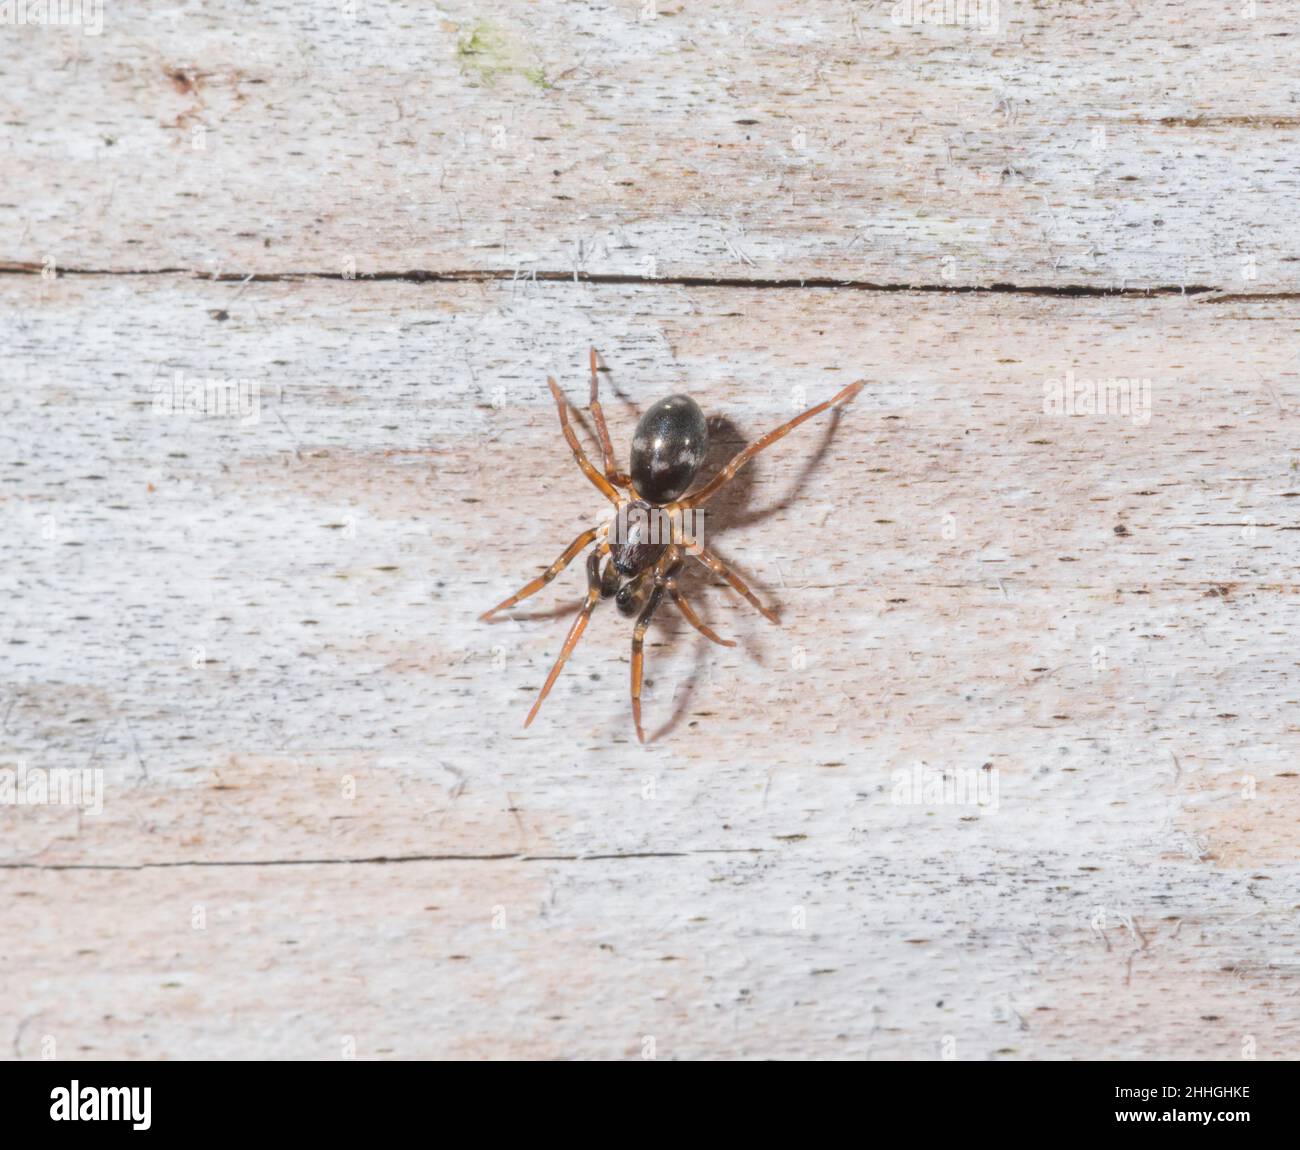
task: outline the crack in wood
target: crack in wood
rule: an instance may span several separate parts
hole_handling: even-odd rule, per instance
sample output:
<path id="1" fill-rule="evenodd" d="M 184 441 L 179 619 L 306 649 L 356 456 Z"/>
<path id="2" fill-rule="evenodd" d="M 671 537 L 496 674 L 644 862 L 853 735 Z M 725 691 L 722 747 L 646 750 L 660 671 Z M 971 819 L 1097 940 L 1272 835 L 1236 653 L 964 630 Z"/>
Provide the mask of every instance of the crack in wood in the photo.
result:
<path id="1" fill-rule="evenodd" d="M 632 273 L 605 273 L 551 270 L 466 269 L 385 271 L 347 275 L 340 272 L 298 271 L 253 273 L 237 272 L 207 274 L 179 266 L 149 269 L 54 268 L 54 277 L 145 277 L 186 276 L 211 282 L 266 283 L 315 280 L 422 283 L 566 283 L 617 286 L 644 286 L 755 290 L 835 290 L 887 294 L 919 293 L 940 294 L 998 294 L 1064 298 L 1147 298 L 1155 296 L 1210 296 L 1226 301 L 1300 298 L 1300 292 L 1223 293 L 1222 287 L 1204 284 L 1166 284 L 1143 287 L 1111 287 L 1082 284 L 1050 285 L 997 282 L 989 284 L 954 284 L 883 282 L 820 276 L 771 278 L 691 275 L 648 276 Z M 0 262 L 1 275 L 41 275 L 46 268 L 36 263 Z"/>
<path id="2" fill-rule="evenodd" d="M 722 848 L 681 851 L 572 854 L 548 854 L 508 853 L 375 856 L 371 857 L 244 860 L 178 860 L 119 864 L 0 862 L 0 870 L 65 871 L 136 871 L 189 868 L 211 868 L 384 865 L 412 863 L 513 861 L 524 863 L 543 862 L 580 862 L 683 858 L 698 856 L 765 853 L 763 848 Z"/>

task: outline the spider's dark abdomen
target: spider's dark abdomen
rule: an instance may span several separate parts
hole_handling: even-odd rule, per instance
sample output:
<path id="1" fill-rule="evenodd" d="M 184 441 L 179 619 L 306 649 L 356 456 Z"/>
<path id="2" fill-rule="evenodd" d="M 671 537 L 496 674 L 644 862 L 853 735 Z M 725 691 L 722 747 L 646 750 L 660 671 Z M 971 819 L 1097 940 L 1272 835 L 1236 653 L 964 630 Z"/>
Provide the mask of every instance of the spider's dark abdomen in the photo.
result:
<path id="1" fill-rule="evenodd" d="M 638 496 L 652 504 L 661 505 L 675 500 L 688 490 L 708 451 L 708 428 L 703 412 L 693 399 L 684 395 L 673 395 L 657 402 L 642 415 L 634 432 L 630 461 L 630 474 Z"/>

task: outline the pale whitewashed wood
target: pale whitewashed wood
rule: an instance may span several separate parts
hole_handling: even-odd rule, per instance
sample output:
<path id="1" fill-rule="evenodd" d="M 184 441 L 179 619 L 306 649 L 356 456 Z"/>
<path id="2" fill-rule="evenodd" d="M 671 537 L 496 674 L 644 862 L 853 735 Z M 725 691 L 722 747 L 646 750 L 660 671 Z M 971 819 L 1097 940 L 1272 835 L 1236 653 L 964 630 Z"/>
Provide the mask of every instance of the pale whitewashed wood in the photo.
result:
<path id="1" fill-rule="evenodd" d="M 249 272 L 551 271 L 651 277 L 831 278 L 895 284 L 1135 287 L 1198 285 L 1268 294 L 1299 287 L 1295 14 L 1287 4 L 1232 0 L 1044 4 L 1002 0 L 975 9 L 997 19 L 991 28 L 907 22 L 901 5 L 830 0 L 716 2 L 448 0 L 438 3 L 188 3 L 167 7 L 130 1 L 108 5 L 101 36 L 60 28 L 8 27 L 0 38 L 0 137 L 11 226 L 0 240 L 0 261 L 37 266 Z"/>
<path id="2" fill-rule="evenodd" d="M 0 770 L 97 770 L 104 807 L 0 806 L 0 1046 L 8 1056 L 231 1057 L 688 1057 L 1295 1058 L 1296 854 L 1297 310 L 1296 289 L 1295 125 L 1289 13 L 1275 5 L 999 5 L 998 30 L 899 26 L 883 4 L 531 4 L 112 7 L 100 38 L 57 28 L 4 28 L 0 98 L 9 266 L 155 274 L 3 278 Z M 692 597 L 739 649 L 713 648 L 666 612 L 649 642 L 648 749 L 634 743 L 627 708 L 627 622 L 602 611 L 532 730 L 519 725 L 560 641 L 582 577 L 575 568 L 517 616 L 487 627 L 475 615 L 528 578 L 603 508 L 563 450 L 543 377 L 551 370 L 581 399 L 585 346 L 605 352 L 607 403 L 622 448 L 638 407 L 671 389 L 691 390 L 715 416 L 718 455 L 859 376 L 870 385 L 841 421 L 806 427 L 752 466 L 707 524 L 716 543 L 785 614 L 777 631 L 700 581 Z M 1044 411 L 1045 385 L 1066 376 L 1150 381 L 1150 410 L 1064 416 Z M 175 375 L 256 385 L 256 417 L 163 415 L 154 397 Z M 688 279 L 1019 287 L 999 297 L 690 287 Z M 957 804 L 899 789 L 916 767 L 997 782 L 996 805 Z M 1148 300 L 1033 297 L 1025 289 L 1214 288 L 1214 293 Z M 408 271 L 521 275 L 517 284 L 366 282 Z M 531 273 L 649 280 L 646 284 L 529 283 Z"/>
<path id="3" fill-rule="evenodd" d="M 100 769 L 104 811 L 2 806 L 0 1044 L 8 1055 L 171 1057 L 641 1057 L 652 1038 L 656 1057 L 1295 1058 L 1299 1045 L 1295 992 L 1297 848 L 1297 303 L 1288 300 L 1092 299 L 564 284 L 208 283 L 188 276 L 0 276 L 4 338 L 0 530 L 4 671 L 0 767 Z M 476 614 L 526 580 L 604 507 L 564 449 L 543 378 L 553 371 L 581 401 L 588 342 L 605 355 L 607 410 L 622 448 L 638 409 L 669 390 L 689 389 L 713 416 L 719 454 L 860 376 L 870 384 L 839 422 L 805 426 L 753 464 L 707 524 L 710 536 L 784 612 L 776 630 L 717 587 L 689 585 L 699 607 L 740 648 L 714 648 L 666 612 L 649 641 L 648 748 L 630 731 L 627 621 L 602 610 L 532 729 L 520 728 L 582 585 L 575 568 L 512 620 L 479 625 Z M 1150 379 L 1151 416 L 1047 414 L 1044 383 L 1064 376 Z M 159 414 L 154 396 L 175 375 L 257 383 L 257 419 Z M 900 802 L 897 774 L 917 765 L 997 779 L 996 806 Z"/>

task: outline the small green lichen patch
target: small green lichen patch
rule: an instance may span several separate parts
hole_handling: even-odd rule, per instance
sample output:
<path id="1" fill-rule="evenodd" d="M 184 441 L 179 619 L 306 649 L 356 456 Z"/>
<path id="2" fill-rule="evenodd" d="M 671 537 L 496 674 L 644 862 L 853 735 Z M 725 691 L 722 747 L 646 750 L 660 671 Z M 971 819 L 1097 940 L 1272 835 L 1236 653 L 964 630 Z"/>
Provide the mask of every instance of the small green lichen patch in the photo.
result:
<path id="1" fill-rule="evenodd" d="M 480 20 L 475 23 L 466 35 L 461 36 L 457 43 L 457 58 L 463 68 L 484 83 L 491 84 L 502 76 L 517 75 L 536 87 L 547 89 L 552 87 L 543 68 L 531 66 L 524 60 L 521 48 L 498 26 L 487 20 Z"/>

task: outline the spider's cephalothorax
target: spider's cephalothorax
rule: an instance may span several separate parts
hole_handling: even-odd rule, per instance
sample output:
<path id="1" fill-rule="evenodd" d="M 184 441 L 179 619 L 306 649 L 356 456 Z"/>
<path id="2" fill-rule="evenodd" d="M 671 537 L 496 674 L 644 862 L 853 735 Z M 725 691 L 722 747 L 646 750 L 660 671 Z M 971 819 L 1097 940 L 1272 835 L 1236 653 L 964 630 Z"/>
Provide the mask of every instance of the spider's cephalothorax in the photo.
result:
<path id="1" fill-rule="evenodd" d="M 602 447 L 604 474 L 593 467 L 570 426 L 566 402 L 554 378 L 547 379 L 557 406 L 563 433 L 583 473 L 616 507 L 614 520 L 583 532 L 545 572 L 480 617 L 485 620 L 540 590 L 590 544 L 597 543 L 587 559 L 588 592 L 561 650 L 524 724 L 529 726 L 583 632 L 597 600 L 613 597 L 621 613 L 637 616 L 632 642 L 631 687 L 633 716 L 639 740 L 644 741 L 640 705 L 644 634 L 665 592 L 689 623 L 713 642 L 734 647 L 733 641 L 722 639 L 697 616 L 678 586 L 677 578 L 688 556 L 721 578 L 773 622 L 777 620 L 732 570 L 698 542 L 688 548 L 683 533 L 683 516 L 694 513 L 752 457 L 810 417 L 847 404 L 864 386 L 863 380 L 849 385 L 832 398 L 807 410 L 743 449 L 707 483 L 686 495 L 708 454 L 708 425 L 697 403 L 686 395 L 672 395 L 654 404 L 640 417 L 633 436 L 629 475 L 618 470 L 598 397 L 597 356 L 592 347 L 590 409 Z"/>
<path id="2" fill-rule="evenodd" d="M 609 529 L 610 563 L 620 575 L 629 577 L 638 575 L 658 561 L 671 540 L 671 535 L 664 530 L 667 514 L 640 499 L 622 505 Z"/>

